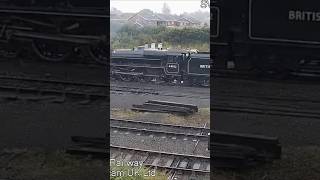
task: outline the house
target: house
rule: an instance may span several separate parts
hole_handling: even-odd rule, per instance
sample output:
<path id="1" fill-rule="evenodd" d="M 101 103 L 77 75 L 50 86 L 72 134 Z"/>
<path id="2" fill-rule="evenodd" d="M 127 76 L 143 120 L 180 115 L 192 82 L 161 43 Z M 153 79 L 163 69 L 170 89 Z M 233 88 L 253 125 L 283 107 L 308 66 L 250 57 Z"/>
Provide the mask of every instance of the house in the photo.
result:
<path id="1" fill-rule="evenodd" d="M 167 27 L 175 27 L 180 26 L 180 24 L 178 20 L 179 17 L 174 15 L 166 14 L 157 14 L 155 15 L 159 18 L 158 25 L 163 25 Z"/>
<path id="2" fill-rule="evenodd" d="M 159 17 L 150 10 L 146 9 L 142 10 L 130 17 L 128 20 L 129 23 L 134 24 L 141 27 L 150 26 L 158 26 L 164 24 L 165 24 Z"/>
<path id="3" fill-rule="evenodd" d="M 188 17 L 175 15 L 167 14 L 155 13 L 150 10 L 146 9 L 144 9 L 135 14 L 128 19 L 129 24 L 134 24 L 140 27 L 153 26 L 153 27 L 157 26 L 174 27 L 181 27 L 196 26 L 200 26 L 201 22 L 192 17 Z"/>
<path id="4" fill-rule="evenodd" d="M 201 26 L 202 22 L 201 24 L 201 21 L 197 20 L 197 19 L 190 16 L 181 16 L 179 20 L 178 21 L 180 22 L 180 26 L 190 26 L 197 27 Z"/>

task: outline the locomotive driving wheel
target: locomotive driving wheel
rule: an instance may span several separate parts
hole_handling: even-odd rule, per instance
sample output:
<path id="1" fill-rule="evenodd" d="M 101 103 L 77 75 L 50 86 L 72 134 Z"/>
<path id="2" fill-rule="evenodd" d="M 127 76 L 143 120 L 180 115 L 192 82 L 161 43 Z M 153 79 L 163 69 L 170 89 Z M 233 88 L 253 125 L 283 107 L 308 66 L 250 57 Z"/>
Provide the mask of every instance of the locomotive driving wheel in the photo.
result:
<path id="1" fill-rule="evenodd" d="M 72 48 L 61 44 L 62 43 L 53 42 L 41 40 L 34 40 L 32 43 L 32 47 L 37 56 L 42 59 L 48 61 L 56 62 L 63 61 L 68 58 L 71 54 L 72 52 Z"/>
<path id="2" fill-rule="evenodd" d="M 87 49 L 89 54 L 93 59 L 99 63 L 103 64 L 107 64 L 108 62 L 109 56 L 109 52 L 108 52 L 109 50 L 104 43 L 99 43 L 97 44 L 88 46 L 88 48 Z"/>

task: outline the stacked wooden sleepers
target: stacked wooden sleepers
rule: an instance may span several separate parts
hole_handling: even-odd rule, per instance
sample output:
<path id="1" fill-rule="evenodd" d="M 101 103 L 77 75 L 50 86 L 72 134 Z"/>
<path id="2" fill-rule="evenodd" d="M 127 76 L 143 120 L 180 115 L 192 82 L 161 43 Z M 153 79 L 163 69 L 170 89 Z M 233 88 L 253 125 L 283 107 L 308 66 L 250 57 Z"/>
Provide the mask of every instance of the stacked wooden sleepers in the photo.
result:
<path id="1" fill-rule="evenodd" d="M 130 108 L 135 111 L 148 112 L 167 113 L 169 113 L 181 115 L 190 115 L 196 112 L 198 112 L 198 107 L 194 105 L 190 104 L 184 104 L 173 102 L 162 101 L 154 100 L 150 100 L 141 105 L 133 105 L 133 108 Z"/>
<path id="2" fill-rule="evenodd" d="M 272 160 L 281 158 L 281 147 L 278 138 L 274 137 L 270 137 L 254 135 L 242 134 L 232 133 L 217 131 L 211 131 L 210 142 L 211 158 L 213 158 L 213 166 L 217 168 L 243 168 L 257 165 L 272 161 Z"/>

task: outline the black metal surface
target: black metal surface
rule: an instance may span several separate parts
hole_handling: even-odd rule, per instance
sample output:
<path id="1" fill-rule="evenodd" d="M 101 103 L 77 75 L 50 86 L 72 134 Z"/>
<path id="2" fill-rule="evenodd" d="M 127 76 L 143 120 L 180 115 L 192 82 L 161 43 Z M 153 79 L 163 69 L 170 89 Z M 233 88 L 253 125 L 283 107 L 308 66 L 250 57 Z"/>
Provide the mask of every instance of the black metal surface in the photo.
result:
<path id="1" fill-rule="evenodd" d="M 318 33 L 316 33 L 320 31 L 320 11 L 319 7 L 320 5 L 319 1 L 315 0 L 310 0 L 298 1 L 294 3 L 289 0 L 284 0 L 280 2 L 275 0 L 249 0 L 249 13 L 250 17 L 249 30 L 251 30 L 250 36 L 253 38 L 261 38 L 264 40 L 302 42 L 313 44 L 316 43 L 320 43 L 320 37 Z M 273 9 L 272 13 L 268 10 L 269 8 Z"/>
<path id="2" fill-rule="evenodd" d="M 273 74 L 275 76 L 281 78 L 285 77 L 293 72 L 300 72 L 312 59 L 319 59 L 320 55 L 320 47 L 318 29 L 320 28 L 319 23 L 320 19 L 319 6 L 319 2 L 314 0 L 302 1 L 295 3 L 286 0 L 279 2 L 274 0 L 270 1 L 266 0 L 240 0 L 235 2 L 231 0 L 225 0 L 221 1 L 214 1 L 211 6 L 215 9 L 211 23 L 220 33 L 216 36 L 211 36 L 211 44 L 214 51 L 215 68 L 238 70 L 244 72 L 255 72 L 254 76 L 260 76 Z M 268 9 L 274 10 L 271 14 Z M 219 19 L 217 16 L 217 10 L 219 13 Z"/>
<path id="3" fill-rule="evenodd" d="M 209 86 L 209 77 L 210 61 L 209 54 L 197 54 L 175 53 L 165 51 L 157 50 L 143 50 L 141 51 L 116 51 L 111 54 L 111 64 L 110 64 L 112 76 L 121 80 L 132 81 L 163 81 L 168 83 L 183 84 L 202 86 Z"/>

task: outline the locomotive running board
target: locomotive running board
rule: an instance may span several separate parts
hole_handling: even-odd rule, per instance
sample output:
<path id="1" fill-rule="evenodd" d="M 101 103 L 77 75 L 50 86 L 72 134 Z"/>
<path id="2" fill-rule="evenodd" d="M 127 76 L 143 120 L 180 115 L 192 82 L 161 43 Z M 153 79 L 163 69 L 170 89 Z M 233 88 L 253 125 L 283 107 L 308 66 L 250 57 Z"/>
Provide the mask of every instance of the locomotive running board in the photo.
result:
<path id="1" fill-rule="evenodd" d="M 98 43 L 98 42 L 103 40 L 104 38 L 101 37 L 101 38 L 93 36 L 88 37 L 86 36 L 77 37 L 73 36 L 65 35 L 46 35 L 38 33 L 27 32 L 17 31 L 13 31 L 11 35 L 11 36 L 15 36 L 19 38 L 23 38 L 38 39 L 49 40 L 67 42 L 72 43 L 85 44 L 89 44 Z"/>

